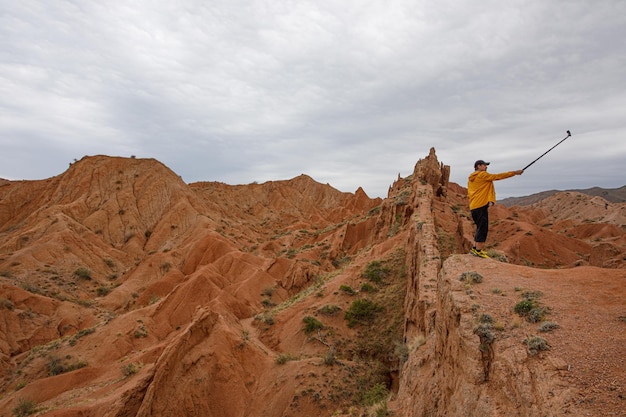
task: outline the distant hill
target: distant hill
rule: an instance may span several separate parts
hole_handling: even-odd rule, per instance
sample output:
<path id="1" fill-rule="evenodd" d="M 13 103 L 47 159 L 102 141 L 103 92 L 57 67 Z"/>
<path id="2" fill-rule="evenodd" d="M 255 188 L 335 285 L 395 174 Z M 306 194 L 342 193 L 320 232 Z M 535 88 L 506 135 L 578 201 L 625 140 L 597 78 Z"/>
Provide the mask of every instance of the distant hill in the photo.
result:
<path id="1" fill-rule="evenodd" d="M 510 197 L 499 201 L 499 203 L 508 207 L 517 206 L 526 206 L 531 205 L 562 191 L 567 191 L 578 192 L 592 196 L 598 196 L 603 198 L 609 202 L 616 203 L 626 202 L 626 185 L 622 186 L 623 187 L 612 189 L 607 189 L 598 187 L 594 187 L 587 189 L 563 190 L 553 190 L 545 191 L 527 196 L 519 197 Z"/>

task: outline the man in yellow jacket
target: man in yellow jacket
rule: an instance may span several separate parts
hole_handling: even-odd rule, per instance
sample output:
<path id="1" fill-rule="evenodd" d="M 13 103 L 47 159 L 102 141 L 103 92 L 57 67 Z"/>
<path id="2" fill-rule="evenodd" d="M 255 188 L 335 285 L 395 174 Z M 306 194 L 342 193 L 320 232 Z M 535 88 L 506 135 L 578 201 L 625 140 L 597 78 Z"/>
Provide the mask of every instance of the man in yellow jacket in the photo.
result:
<path id="1" fill-rule="evenodd" d="M 474 246 L 471 250 L 470 253 L 476 256 L 487 258 L 487 254 L 483 249 L 487 237 L 489 224 L 488 213 L 488 208 L 495 203 L 496 199 L 495 187 L 493 181 L 499 180 L 523 174 L 524 170 L 511 171 L 498 174 L 493 174 L 487 173 L 487 166 L 491 163 L 481 160 L 477 160 L 474 165 L 475 171 L 468 177 L 468 192 L 469 204 L 472 217 L 476 226 L 476 232 L 474 238 Z"/>

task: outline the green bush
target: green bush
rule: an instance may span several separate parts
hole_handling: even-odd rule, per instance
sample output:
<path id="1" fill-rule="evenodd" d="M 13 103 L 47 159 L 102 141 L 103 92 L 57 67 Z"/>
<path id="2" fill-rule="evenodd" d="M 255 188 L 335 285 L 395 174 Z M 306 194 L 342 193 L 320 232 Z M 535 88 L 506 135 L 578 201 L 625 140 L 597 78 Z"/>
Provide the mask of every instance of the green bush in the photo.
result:
<path id="1" fill-rule="evenodd" d="M 341 308 L 335 305 L 326 305 L 318 309 L 319 313 L 320 313 L 327 316 L 333 316 L 339 312 Z"/>
<path id="2" fill-rule="evenodd" d="M 341 285 L 339 289 L 341 291 L 350 295 L 354 295 L 356 294 L 355 290 L 351 287 L 346 285 Z"/>
<path id="3" fill-rule="evenodd" d="M 364 405 L 369 406 L 376 404 L 385 400 L 388 395 L 388 391 L 386 385 L 382 383 L 377 383 L 363 394 L 363 401 Z"/>
<path id="4" fill-rule="evenodd" d="M 111 290 L 109 287 L 105 286 L 100 286 L 97 290 L 97 292 L 98 296 L 103 297 L 109 294 Z"/>
<path id="5" fill-rule="evenodd" d="M 361 299 L 353 302 L 350 308 L 345 313 L 344 317 L 348 322 L 348 326 L 352 327 L 358 324 L 369 324 L 376 318 L 377 314 L 383 311 L 383 307 L 367 299 Z"/>
<path id="6" fill-rule="evenodd" d="M 514 308 L 515 312 L 522 317 L 525 317 L 528 322 L 537 323 L 542 322 L 546 314 L 548 314 L 550 309 L 547 307 L 541 306 L 538 300 L 543 294 L 539 291 L 526 291 L 522 294 L 523 300 L 516 304 Z"/>
<path id="7" fill-rule="evenodd" d="M 17 406 L 13 409 L 13 413 L 15 417 L 24 417 L 28 416 L 37 412 L 36 405 L 33 400 L 21 398 Z"/>
<path id="8" fill-rule="evenodd" d="M 318 330 L 320 330 L 324 328 L 324 326 L 320 321 L 315 318 L 310 316 L 307 316 L 302 319 L 305 324 L 304 330 L 306 334 L 310 334 Z"/>
<path id="9" fill-rule="evenodd" d="M 58 375 L 65 372 L 65 368 L 60 358 L 51 358 L 47 365 L 48 371 L 48 375 L 51 376 Z"/>
<path id="10" fill-rule="evenodd" d="M 373 261 L 367 264 L 366 268 L 362 274 L 362 276 L 372 282 L 377 283 L 382 283 L 388 275 L 390 271 L 390 269 L 384 266 L 384 264 L 380 261 Z"/>
<path id="11" fill-rule="evenodd" d="M 121 368 L 122 374 L 126 377 L 128 377 L 135 374 L 141 369 L 142 365 L 142 364 L 132 362 L 134 363 L 129 363 L 125 365 L 122 365 Z"/>
<path id="12" fill-rule="evenodd" d="M 293 356 L 287 353 L 280 353 L 275 359 L 275 363 L 280 365 L 284 364 L 289 361 L 294 360 Z"/>
<path id="13" fill-rule="evenodd" d="M 83 329 L 78 331 L 69 341 L 70 346 L 74 346 L 77 343 L 78 339 L 95 332 L 95 328 L 91 328 Z"/>
<path id="14" fill-rule="evenodd" d="M 518 315 L 523 316 L 527 316 L 530 311 L 536 307 L 536 302 L 526 299 L 521 301 L 515 305 L 514 310 Z"/>
<path id="15" fill-rule="evenodd" d="M 90 280 L 92 279 L 91 272 L 90 270 L 84 267 L 79 267 L 81 268 L 77 268 L 74 272 L 74 275 L 81 279 Z"/>

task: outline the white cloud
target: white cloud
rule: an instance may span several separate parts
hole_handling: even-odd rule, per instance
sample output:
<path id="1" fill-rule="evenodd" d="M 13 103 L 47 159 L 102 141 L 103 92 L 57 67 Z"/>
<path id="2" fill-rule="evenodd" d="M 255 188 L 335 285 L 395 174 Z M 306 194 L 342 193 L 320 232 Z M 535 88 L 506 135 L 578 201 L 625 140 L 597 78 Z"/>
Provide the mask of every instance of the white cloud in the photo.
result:
<path id="1" fill-rule="evenodd" d="M 493 159 L 495 168 L 516 169 L 532 160 L 559 140 L 568 128 L 574 135 L 570 144 L 560 146 L 532 169 L 545 176 L 536 181 L 531 171 L 509 183 L 511 196 L 553 188 L 580 188 L 580 183 L 609 187 L 624 185 L 618 169 L 626 163 L 624 110 L 626 99 L 624 84 L 626 3 L 618 0 L 598 2 L 489 1 L 466 3 L 454 1 L 339 1 L 238 0 L 203 2 L 191 0 L 172 3 L 27 0 L 0 6 L 0 146 L 0 178 L 43 178 L 58 174 L 72 158 L 98 153 L 156 157 L 189 182 L 201 180 L 234 183 L 286 179 L 303 173 L 350 193 L 361 185 L 370 196 L 383 196 L 398 174 L 410 174 L 416 161 L 435 146 L 440 160 L 452 166 L 452 180 L 464 185 L 475 158 Z M 548 168 L 567 174 L 582 154 L 604 168 L 584 175 L 552 175 Z"/>

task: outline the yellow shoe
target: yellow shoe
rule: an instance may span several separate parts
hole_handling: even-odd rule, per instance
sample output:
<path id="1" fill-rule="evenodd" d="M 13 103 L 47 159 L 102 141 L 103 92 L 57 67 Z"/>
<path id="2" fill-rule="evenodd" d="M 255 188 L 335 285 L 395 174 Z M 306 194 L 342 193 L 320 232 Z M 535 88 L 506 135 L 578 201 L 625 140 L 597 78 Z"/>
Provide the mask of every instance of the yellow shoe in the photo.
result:
<path id="1" fill-rule="evenodd" d="M 471 254 L 478 257 L 485 258 L 490 258 L 484 250 L 477 250 L 476 248 L 472 248 L 470 251 L 470 255 Z"/>

